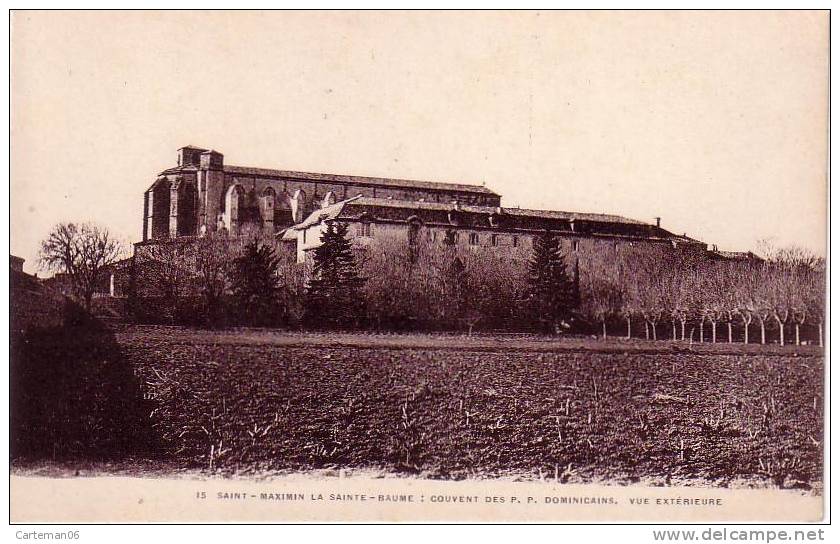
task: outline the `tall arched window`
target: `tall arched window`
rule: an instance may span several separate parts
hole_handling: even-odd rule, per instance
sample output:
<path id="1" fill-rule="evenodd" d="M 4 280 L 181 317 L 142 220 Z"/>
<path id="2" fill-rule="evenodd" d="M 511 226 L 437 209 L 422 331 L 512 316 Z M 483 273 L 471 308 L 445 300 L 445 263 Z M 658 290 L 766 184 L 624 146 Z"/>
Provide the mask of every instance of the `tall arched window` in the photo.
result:
<path id="1" fill-rule="evenodd" d="M 177 230 L 179 236 L 190 236 L 196 234 L 197 214 L 196 210 L 197 206 L 197 195 L 194 183 L 183 183 L 179 189 L 178 204 L 178 226 Z"/>
<path id="2" fill-rule="evenodd" d="M 152 190 L 151 230 L 152 238 L 157 239 L 167 238 L 169 234 L 170 200 L 170 191 L 171 187 L 169 179 L 163 178 L 157 181 Z"/>

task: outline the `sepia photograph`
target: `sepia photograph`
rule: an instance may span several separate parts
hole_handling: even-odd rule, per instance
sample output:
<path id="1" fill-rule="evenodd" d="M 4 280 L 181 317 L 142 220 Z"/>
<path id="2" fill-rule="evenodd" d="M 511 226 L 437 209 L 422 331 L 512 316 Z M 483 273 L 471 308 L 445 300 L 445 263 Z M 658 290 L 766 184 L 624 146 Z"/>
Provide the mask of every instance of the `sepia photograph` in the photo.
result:
<path id="1" fill-rule="evenodd" d="M 276 522 L 821 522 L 826 513 L 827 315 L 829 84 L 829 11 L 10 11 L 10 521 L 35 523 Z"/>

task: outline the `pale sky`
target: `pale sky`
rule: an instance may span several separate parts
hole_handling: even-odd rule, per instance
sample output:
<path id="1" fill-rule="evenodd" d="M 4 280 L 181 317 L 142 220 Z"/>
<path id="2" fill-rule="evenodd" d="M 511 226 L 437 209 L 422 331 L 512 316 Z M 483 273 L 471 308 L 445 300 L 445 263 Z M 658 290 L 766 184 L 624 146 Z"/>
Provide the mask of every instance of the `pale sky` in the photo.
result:
<path id="1" fill-rule="evenodd" d="M 159 171 L 176 165 L 176 149 L 188 144 L 220 150 L 228 164 L 295 170 L 485 184 L 501 195 L 505 206 L 613 213 L 651 222 L 660 215 L 663 227 L 730 250 L 752 250 L 759 238 L 772 238 L 780 245 L 797 243 L 825 255 L 828 70 L 828 12 L 749 12 L 414 12 L 410 13 L 96 12 L 15 12 L 12 30 L 12 104 L 11 253 L 27 258 L 26 269 L 33 272 L 38 243 L 57 221 L 95 221 L 108 227 L 128 243 L 141 239 L 142 195 Z"/>

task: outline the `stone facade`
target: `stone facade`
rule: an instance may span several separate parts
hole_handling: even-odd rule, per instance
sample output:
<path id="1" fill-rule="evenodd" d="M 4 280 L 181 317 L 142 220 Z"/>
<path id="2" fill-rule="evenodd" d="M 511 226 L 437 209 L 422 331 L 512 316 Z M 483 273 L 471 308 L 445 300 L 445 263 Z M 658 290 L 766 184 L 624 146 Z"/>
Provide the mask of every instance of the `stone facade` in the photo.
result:
<path id="1" fill-rule="evenodd" d="M 707 251 L 706 243 L 673 234 L 661 227 L 658 221 L 647 223 L 615 215 L 501 207 L 501 196 L 483 186 L 289 171 L 226 165 L 222 153 L 190 146 L 178 150 L 177 166 L 163 171 L 144 194 L 143 245 L 176 238 L 200 236 L 215 231 L 237 235 L 256 230 L 294 245 L 298 262 L 304 262 L 307 252 L 320 245 L 320 236 L 329 221 L 337 220 L 351 224 L 350 234 L 362 245 L 379 232 L 404 232 L 406 236 L 421 237 L 428 243 L 453 243 L 459 246 L 488 246 L 511 252 L 531 247 L 535 236 L 547 230 L 557 233 L 570 253 L 594 244 L 664 244 L 686 251 Z"/>
<path id="2" fill-rule="evenodd" d="M 535 237 L 548 230 L 558 234 L 565 253 L 573 254 L 591 249 L 598 245 L 617 249 L 622 245 L 649 244 L 663 244 L 676 250 L 706 252 L 706 244 L 684 236 L 675 235 L 655 224 L 649 224 L 623 217 L 610 215 L 468 205 L 402 201 L 361 197 L 356 197 L 324 207 L 310 214 L 306 220 L 289 228 L 283 236 L 284 240 L 296 243 L 298 262 L 304 262 L 309 251 L 320 245 L 320 237 L 330 220 L 350 224 L 348 233 L 356 243 L 364 245 L 378 236 L 408 236 L 428 244 L 450 244 L 463 248 L 490 247 L 510 255 L 531 250 Z"/>
<path id="3" fill-rule="evenodd" d="M 162 172 L 144 194 L 143 213 L 143 242 L 185 236 L 193 236 L 220 230 L 235 234 L 247 229 L 257 229 L 272 235 L 302 221 L 313 211 L 327 205 L 356 196 L 407 201 L 421 201 L 496 206 L 500 205 L 500 196 L 481 186 L 408 180 L 311 173 L 225 165 L 223 155 L 215 151 L 188 146 L 178 150 L 178 165 Z"/>

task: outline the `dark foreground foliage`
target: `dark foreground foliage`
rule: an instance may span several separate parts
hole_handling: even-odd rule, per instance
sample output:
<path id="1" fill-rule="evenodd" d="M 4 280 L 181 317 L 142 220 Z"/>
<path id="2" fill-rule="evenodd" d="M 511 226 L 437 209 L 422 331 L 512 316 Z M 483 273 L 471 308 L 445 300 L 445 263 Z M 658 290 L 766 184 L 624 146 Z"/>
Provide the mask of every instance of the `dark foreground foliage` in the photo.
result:
<path id="1" fill-rule="evenodd" d="M 79 310 L 67 312 L 66 326 L 32 330 L 19 334 L 13 332 L 11 340 L 11 459 L 78 459 L 95 460 L 121 458 L 132 455 L 145 454 L 158 449 L 147 421 L 150 409 L 145 403 L 131 364 L 124 356 L 111 331 Z"/>
<path id="2" fill-rule="evenodd" d="M 698 353 L 667 348 L 661 353 L 569 351 L 563 352 L 530 351 L 513 347 L 482 350 L 441 345 L 441 349 L 277 345 L 267 333 L 221 336 L 208 332 L 128 327 L 117 336 L 151 403 L 145 415 L 160 438 L 160 458 L 181 467 L 226 472 L 290 471 L 323 468 L 373 469 L 441 478 L 514 476 L 579 481 L 694 483 L 819 488 L 822 480 L 823 358 L 814 352 L 759 354 Z"/>

